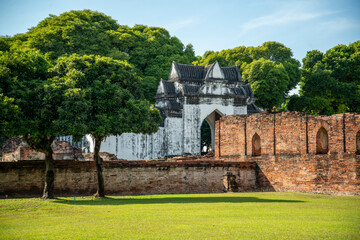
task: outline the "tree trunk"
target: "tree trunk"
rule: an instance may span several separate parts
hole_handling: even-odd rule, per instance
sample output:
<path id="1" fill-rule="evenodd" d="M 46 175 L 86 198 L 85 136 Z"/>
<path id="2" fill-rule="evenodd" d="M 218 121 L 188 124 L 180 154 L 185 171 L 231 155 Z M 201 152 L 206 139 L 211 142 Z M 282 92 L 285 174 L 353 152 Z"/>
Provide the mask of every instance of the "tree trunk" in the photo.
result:
<path id="1" fill-rule="evenodd" d="M 95 197 L 101 197 L 101 198 L 105 197 L 104 183 L 103 172 L 102 162 L 103 162 L 102 158 L 99 155 L 101 144 L 103 138 L 102 137 L 94 136 L 95 140 L 94 156 L 94 160 L 96 165 L 97 174 L 98 182 L 98 187 L 97 192 L 95 195 Z"/>
<path id="2" fill-rule="evenodd" d="M 37 151 L 41 152 L 45 154 L 45 167 L 46 165 L 45 174 L 45 184 L 42 198 L 45 199 L 53 199 L 54 197 L 54 183 L 55 177 L 54 170 L 54 166 L 53 151 L 51 146 L 53 142 L 56 138 L 55 136 L 45 136 L 35 137 L 35 138 L 29 133 L 23 136 L 25 141 L 30 147 L 36 151 Z"/>
<path id="3" fill-rule="evenodd" d="M 55 181 L 54 167 L 53 152 L 51 146 L 50 147 L 46 152 L 45 155 L 45 163 L 46 167 L 45 174 L 45 183 L 44 190 L 42 198 L 45 199 L 53 199 L 54 197 L 54 179 Z"/>

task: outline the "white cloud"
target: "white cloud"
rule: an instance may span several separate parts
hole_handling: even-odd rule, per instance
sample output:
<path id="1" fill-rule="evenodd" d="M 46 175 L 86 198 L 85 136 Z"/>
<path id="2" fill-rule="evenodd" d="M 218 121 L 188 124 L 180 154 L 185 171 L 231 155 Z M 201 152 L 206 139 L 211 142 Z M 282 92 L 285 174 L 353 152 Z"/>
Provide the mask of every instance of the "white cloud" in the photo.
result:
<path id="1" fill-rule="evenodd" d="M 244 23 L 241 27 L 242 32 L 244 33 L 248 31 L 264 27 L 272 26 L 277 25 L 284 25 L 297 22 L 306 21 L 318 18 L 327 15 L 337 13 L 333 11 L 313 12 L 307 12 L 300 8 L 295 8 L 293 9 L 284 9 L 276 12 L 272 14 L 256 18 Z"/>
<path id="2" fill-rule="evenodd" d="M 187 19 L 183 19 L 179 21 L 172 22 L 165 26 L 165 28 L 171 32 L 176 32 L 178 30 L 188 26 L 196 22 L 194 18 L 189 18 Z"/>
<path id="3" fill-rule="evenodd" d="M 324 22 L 320 24 L 321 27 L 326 29 L 328 30 L 337 31 L 341 31 L 351 29 L 360 29 L 360 23 L 349 19 L 343 18 L 338 18 L 340 19 L 336 19 L 329 21 Z"/>

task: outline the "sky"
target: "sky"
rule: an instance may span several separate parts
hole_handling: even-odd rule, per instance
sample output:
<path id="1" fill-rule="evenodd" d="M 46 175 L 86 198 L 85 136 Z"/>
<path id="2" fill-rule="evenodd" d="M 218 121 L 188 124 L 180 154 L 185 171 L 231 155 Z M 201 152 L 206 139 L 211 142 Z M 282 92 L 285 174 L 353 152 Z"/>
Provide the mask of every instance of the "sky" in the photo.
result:
<path id="1" fill-rule="evenodd" d="M 137 24 L 162 27 L 168 30 L 170 34 L 179 38 L 185 46 L 191 42 L 197 55 L 202 55 L 206 50 L 219 51 L 225 49 L 229 49 L 239 46 L 258 46 L 267 41 L 277 41 L 292 49 L 295 58 L 301 61 L 305 56 L 307 51 L 316 49 L 323 52 L 339 44 L 347 44 L 360 40 L 360 0 L 288 0 L 284 1 L 278 0 L 227 0 L 219 1 L 205 0 L 193 1 L 184 0 L 180 1 L 132 0 L 103 0 L 99 1 L 89 0 L 0 0 L 0 35 L 7 35 L 11 36 L 18 33 L 24 33 L 30 28 L 35 26 L 50 14 L 57 15 L 67 11 L 89 9 L 101 12 L 111 17 L 121 25 L 127 25 L 131 27 Z"/>

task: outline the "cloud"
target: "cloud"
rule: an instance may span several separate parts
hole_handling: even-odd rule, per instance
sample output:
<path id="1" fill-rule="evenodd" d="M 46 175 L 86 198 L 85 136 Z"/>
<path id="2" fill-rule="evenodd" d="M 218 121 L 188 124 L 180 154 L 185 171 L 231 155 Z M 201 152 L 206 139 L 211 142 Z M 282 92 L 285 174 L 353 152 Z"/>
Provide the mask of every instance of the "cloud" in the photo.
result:
<path id="1" fill-rule="evenodd" d="M 253 19 L 245 23 L 241 27 L 242 33 L 252 30 L 264 27 L 278 25 L 284 25 L 297 22 L 306 21 L 318 18 L 327 15 L 337 13 L 334 11 L 327 11 L 315 13 L 311 12 L 306 12 L 300 9 L 294 9 L 290 10 L 289 9 L 285 10 L 281 10 L 269 15 L 264 16 Z"/>
<path id="2" fill-rule="evenodd" d="M 189 18 L 187 19 L 181 19 L 183 20 L 173 22 L 165 26 L 165 28 L 171 32 L 176 32 L 178 30 L 188 26 L 196 22 L 194 18 Z"/>
<path id="3" fill-rule="evenodd" d="M 329 21 L 323 22 L 319 25 L 323 28 L 334 31 L 340 31 L 352 29 L 360 29 L 360 23 L 346 18 L 340 18 Z"/>

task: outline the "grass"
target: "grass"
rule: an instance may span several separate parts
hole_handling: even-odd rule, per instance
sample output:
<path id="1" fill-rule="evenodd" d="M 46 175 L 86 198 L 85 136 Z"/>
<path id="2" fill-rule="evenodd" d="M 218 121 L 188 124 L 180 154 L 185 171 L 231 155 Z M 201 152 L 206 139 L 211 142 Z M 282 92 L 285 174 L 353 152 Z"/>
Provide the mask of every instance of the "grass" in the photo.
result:
<path id="1" fill-rule="evenodd" d="M 104 199 L 94 199 L 90 197 L 77 197 L 74 205 L 74 198 L 64 197 L 53 200 L 44 201 L 36 198 L 24 199 L 0 199 L 0 239 L 360 239 L 360 196 L 336 196 L 295 193 L 228 193 L 223 194 L 165 195 L 111 197 Z"/>

